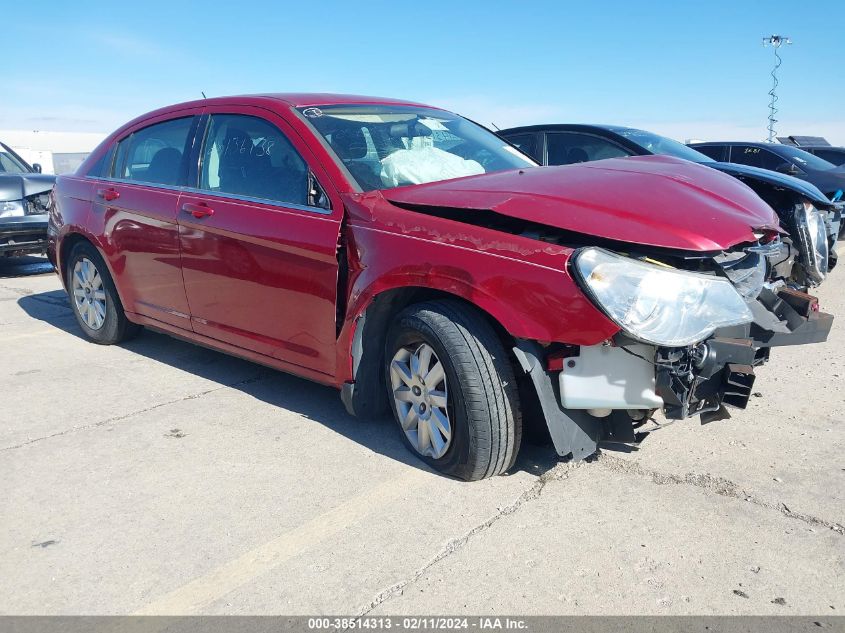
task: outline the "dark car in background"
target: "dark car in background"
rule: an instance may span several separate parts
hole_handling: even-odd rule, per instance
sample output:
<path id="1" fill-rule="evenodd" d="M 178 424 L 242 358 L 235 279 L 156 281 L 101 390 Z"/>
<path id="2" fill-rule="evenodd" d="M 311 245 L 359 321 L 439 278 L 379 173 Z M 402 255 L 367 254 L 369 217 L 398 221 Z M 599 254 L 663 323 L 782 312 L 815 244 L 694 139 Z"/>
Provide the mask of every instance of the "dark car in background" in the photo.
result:
<path id="1" fill-rule="evenodd" d="M 796 287 L 817 286 L 836 263 L 835 243 L 840 229 L 841 209 L 812 184 L 785 174 L 757 167 L 719 162 L 677 141 L 651 132 L 622 126 L 575 124 L 547 124 L 501 130 L 498 134 L 544 165 L 561 165 L 632 156 L 668 155 L 705 165 L 726 173 L 740 180 L 750 187 L 776 211 L 783 227 L 790 235 L 772 246 L 768 257 L 770 265 L 770 279 L 785 281 Z"/>
<path id="2" fill-rule="evenodd" d="M 845 147 L 837 146 L 832 146 L 824 137 L 791 135 L 786 137 L 777 137 L 778 142 L 782 144 L 797 147 L 837 166 L 845 165 Z"/>
<path id="3" fill-rule="evenodd" d="M 776 143 L 756 142 L 705 142 L 689 144 L 690 146 L 715 160 L 757 167 L 772 170 L 791 175 L 814 184 L 826 197 L 833 199 L 840 191 L 845 190 L 845 166 L 838 167 L 834 164 L 801 148 Z"/>
<path id="4" fill-rule="evenodd" d="M 830 163 L 838 167 L 845 165 L 845 147 L 833 147 L 829 145 L 803 145 L 799 148 Z"/>
<path id="5" fill-rule="evenodd" d="M 0 141 L 0 257 L 6 257 L 45 252 L 47 244 L 47 212 L 52 188 L 55 182 L 55 176 L 41 174 L 37 167 L 31 166 L 9 147 Z"/>
<path id="6" fill-rule="evenodd" d="M 831 163 L 837 166 L 845 166 L 845 147 L 821 146 L 813 146 L 803 147 L 802 145 L 801 149 Z"/>

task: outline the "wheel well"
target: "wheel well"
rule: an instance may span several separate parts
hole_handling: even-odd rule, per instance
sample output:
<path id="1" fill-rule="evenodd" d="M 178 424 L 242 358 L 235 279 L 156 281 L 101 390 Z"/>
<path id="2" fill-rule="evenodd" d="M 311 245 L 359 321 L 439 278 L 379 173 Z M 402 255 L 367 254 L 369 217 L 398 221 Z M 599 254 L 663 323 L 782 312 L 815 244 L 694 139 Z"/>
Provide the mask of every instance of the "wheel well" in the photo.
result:
<path id="1" fill-rule="evenodd" d="M 58 246 L 58 256 L 59 272 L 64 286 L 67 290 L 67 280 L 66 276 L 67 258 L 76 244 L 83 242 L 87 242 L 93 246 L 93 243 L 83 235 L 78 233 L 70 233 L 62 239 Z"/>
<path id="2" fill-rule="evenodd" d="M 352 414 L 359 416 L 383 415 L 387 410 L 386 387 L 384 383 L 383 360 L 384 348 L 387 332 L 394 317 L 408 306 L 436 299 L 447 299 L 459 302 L 481 314 L 491 326 L 508 352 L 510 363 L 515 363 L 512 353 L 514 339 L 493 316 L 464 298 L 444 291 L 422 287 L 404 287 L 383 292 L 374 298 L 359 319 L 352 345 L 353 364 L 355 379 L 354 389 L 346 403 Z M 515 373 L 520 374 L 518 365 L 514 365 Z"/>

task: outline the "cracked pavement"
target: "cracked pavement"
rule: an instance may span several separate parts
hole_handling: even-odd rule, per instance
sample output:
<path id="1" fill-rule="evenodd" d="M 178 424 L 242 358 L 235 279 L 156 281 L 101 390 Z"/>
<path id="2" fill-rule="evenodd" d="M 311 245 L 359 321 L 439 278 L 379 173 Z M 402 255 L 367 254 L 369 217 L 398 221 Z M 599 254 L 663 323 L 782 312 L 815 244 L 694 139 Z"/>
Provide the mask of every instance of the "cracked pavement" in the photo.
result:
<path id="1" fill-rule="evenodd" d="M 419 614 L 840 614 L 845 612 L 845 444 L 843 335 L 837 321 L 827 344 L 774 350 L 771 363 L 759 371 L 751 406 L 729 420 L 703 426 L 691 421 L 657 425 L 636 452 L 607 447 L 589 462 L 559 463 L 550 446 L 526 445 L 512 474 L 468 485 L 431 473 L 406 451 L 391 420 L 357 420 L 347 416 L 334 390 L 148 331 L 122 347 L 102 347 L 83 341 L 57 280 L 40 258 L 0 262 L 0 343 L 2 347 L 0 441 L 0 614 Z M 819 293 L 824 310 L 845 316 L 845 294 L 838 269 Z"/>

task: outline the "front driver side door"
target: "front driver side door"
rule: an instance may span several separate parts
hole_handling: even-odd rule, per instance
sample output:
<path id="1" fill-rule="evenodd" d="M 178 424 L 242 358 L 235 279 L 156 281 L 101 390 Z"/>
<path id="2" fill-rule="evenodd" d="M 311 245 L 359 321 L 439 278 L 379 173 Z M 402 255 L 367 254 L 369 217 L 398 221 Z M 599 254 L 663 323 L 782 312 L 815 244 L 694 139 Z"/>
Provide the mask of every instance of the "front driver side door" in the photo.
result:
<path id="1" fill-rule="evenodd" d="M 328 183 L 302 141 L 280 117 L 253 107 L 208 108 L 204 140 L 200 147 L 197 180 L 181 195 L 179 221 L 184 281 L 194 332 L 331 376 L 335 371 L 336 309 L 338 269 L 337 248 L 342 212 L 339 204 L 333 210 L 310 194 L 317 180 Z"/>

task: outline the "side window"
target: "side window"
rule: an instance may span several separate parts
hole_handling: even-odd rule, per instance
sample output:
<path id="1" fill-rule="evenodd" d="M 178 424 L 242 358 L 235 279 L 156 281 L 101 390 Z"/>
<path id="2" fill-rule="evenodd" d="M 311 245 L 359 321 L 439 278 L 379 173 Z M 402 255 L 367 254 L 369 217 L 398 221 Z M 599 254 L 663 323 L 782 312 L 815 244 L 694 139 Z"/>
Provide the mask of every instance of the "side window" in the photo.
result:
<path id="1" fill-rule="evenodd" d="M 840 165 L 845 164 L 845 151 L 841 151 L 821 149 L 819 149 L 812 151 L 815 155 L 836 165 Z"/>
<path id="2" fill-rule="evenodd" d="M 543 158 L 539 155 L 537 139 L 537 135 L 533 133 L 528 133 L 524 134 L 517 134 L 504 136 L 505 139 L 523 152 L 541 163 Z"/>
<path id="3" fill-rule="evenodd" d="M 722 162 L 725 161 L 725 146 L 713 145 L 693 145 L 692 148 L 716 161 Z"/>
<path id="4" fill-rule="evenodd" d="M 118 178 L 147 183 L 170 185 L 180 184 L 183 172 L 183 159 L 185 155 L 194 117 L 186 117 L 155 124 L 137 131 L 119 142 L 112 175 Z"/>
<path id="5" fill-rule="evenodd" d="M 202 163 L 200 175 L 200 188 L 212 192 L 239 195 L 290 204 L 307 205 L 309 196 L 308 173 L 307 164 L 281 131 L 269 122 L 253 116 L 221 114 L 211 116 L 202 155 Z"/>
<path id="6" fill-rule="evenodd" d="M 96 162 L 89 170 L 86 175 L 95 178 L 106 176 L 108 176 L 111 165 L 111 161 L 115 147 L 112 145 Z"/>
<path id="7" fill-rule="evenodd" d="M 751 166 L 774 170 L 788 161 L 765 149 L 759 147 L 735 145 L 731 147 L 731 162 L 739 163 Z"/>
<path id="8" fill-rule="evenodd" d="M 564 165 L 613 158 L 631 156 L 630 152 L 607 140 L 588 134 L 569 132 L 547 133 L 547 161 L 549 165 Z"/>

